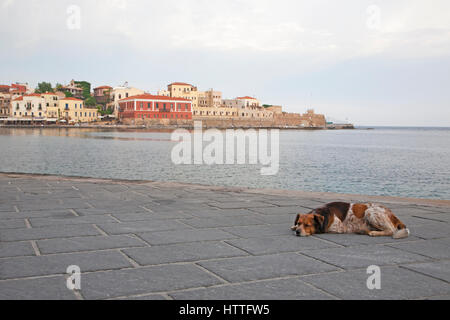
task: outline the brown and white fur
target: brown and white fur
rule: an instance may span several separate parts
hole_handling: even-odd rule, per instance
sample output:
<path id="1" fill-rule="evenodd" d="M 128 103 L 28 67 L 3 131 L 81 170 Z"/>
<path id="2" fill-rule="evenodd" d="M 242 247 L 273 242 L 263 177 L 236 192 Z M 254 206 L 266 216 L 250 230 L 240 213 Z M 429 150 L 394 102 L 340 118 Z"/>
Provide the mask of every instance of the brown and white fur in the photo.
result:
<path id="1" fill-rule="evenodd" d="M 405 238 L 409 236 L 409 231 L 403 223 L 395 216 L 391 210 L 379 204 L 367 203 L 358 203 L 334 202 L 313 210 L 307 214 L 298 214 L 292 227 L 291 230 L 296 231 L 297 236 L 309 236 L 313 234 L 324 233 L 352 233 L 365 234 L 371 236 L 391 236 L 395 239 Z"/>

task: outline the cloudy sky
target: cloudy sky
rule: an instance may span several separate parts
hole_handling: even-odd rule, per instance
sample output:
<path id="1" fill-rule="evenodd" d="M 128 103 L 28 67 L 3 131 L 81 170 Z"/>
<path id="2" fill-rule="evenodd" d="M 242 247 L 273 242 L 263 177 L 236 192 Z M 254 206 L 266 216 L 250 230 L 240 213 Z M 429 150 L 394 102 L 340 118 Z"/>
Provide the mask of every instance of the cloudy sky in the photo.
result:
<path id="1" fill-rule="evenodd" d="M 288 112 L 303 112 L 310 107 L 336 121 L 350 121 L 358 125 L 450 126 L 450 0 L 314 0 L 309 1 L 265 0 L 95 0 L 0 0 L 0 83 L 28 82 L 34 87 L 40 81 L 67 83 L 72 79 L 90 81 L 93 86 L 104 85 L 116 86 L 128 81 L 130 85 L 153 93 L 174 81 L 190 82 L 203 90 L 211 88 L 222 91 L 227 98 L 245 95 L 257 96 L 263 103 L 282 105 Z"/>

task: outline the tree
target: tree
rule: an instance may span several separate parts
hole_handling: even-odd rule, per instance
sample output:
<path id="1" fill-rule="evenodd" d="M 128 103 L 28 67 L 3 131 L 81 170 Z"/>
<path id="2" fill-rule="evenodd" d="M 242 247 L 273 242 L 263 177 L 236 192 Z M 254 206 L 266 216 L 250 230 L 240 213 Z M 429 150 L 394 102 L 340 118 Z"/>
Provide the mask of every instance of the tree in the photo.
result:
<path id="1" fill-rule="evenodd" d="M 43 82 L 39 83 L 38 84 L 38 85 L 35 91 L 37 92 L 35 93 L 40 93 L 53 92 L 53 89 L 51 83 Z"/>
<path id="2" fill-rule="evenodd" d="M 91 96 L 90 95 L 87 99 L 86 97 L 85 104 L 87 106 L 95 106 L 96 104 L 96 103 L 95 99 Z"/>
<path id="3" fill-rule="evenodd" d="M 71 97 L 73 97 L 73 94 L 71 92 L 67 91 L 64 92 L 64 93 L 66 97 L 66 98 Z"/>

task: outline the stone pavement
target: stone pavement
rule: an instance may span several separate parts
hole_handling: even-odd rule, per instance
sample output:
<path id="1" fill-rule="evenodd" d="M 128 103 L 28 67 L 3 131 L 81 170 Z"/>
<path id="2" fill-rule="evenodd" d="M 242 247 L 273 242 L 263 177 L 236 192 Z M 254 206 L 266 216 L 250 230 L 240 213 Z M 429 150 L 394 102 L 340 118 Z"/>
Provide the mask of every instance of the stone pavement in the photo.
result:
<path id="1" fill-rule="evenodd" d="M 323 197 L 303 192 L 297 194 L 229 188 L 198 186 L 169 183 L 120 181 L 44 176 L 0 174 L 0 299 L 450 299 L 450 204 L 445 201 L 409 201 L 386 198 L 384 202 L 407 224 L 412 234 L 409 238 L 400 240 L 354 235 L 319 235 L 307 238 L 296 237 L 289 229 L 297 212 L 305 212 L 332 200 L 350 200 L 348 195 Z M 66 288 L 66 268 L 77 264 L 81 269 L 81 291 L 72 291 Z M 369 290 L 366 285 L 369 265 L 378 265 L 381 269 L 381 290 Z M 357 202 L 371 197 L 350 196 Z"/>

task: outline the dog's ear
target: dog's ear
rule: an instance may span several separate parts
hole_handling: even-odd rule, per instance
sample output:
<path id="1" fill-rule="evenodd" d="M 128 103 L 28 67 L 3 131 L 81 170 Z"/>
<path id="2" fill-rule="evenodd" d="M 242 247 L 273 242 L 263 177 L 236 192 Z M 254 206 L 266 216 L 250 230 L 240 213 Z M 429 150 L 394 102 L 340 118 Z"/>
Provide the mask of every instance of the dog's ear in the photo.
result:
<path id="1" fill-rule="evenodd" d="M 299 215 L 298 213 L 294 221 L 294 224 L 291 228 L 292 231 L 295 231 L 297 228 L 298 221 L 300 218 L 300 214 L 301 216 L 300 212 Z"/>
<path id="2" fill-rule="evenodd" d="M 314 221 L 318 224 L 319 228 L 319 230 L 321 230 L 322 232 L 324 223 L 325 218 L 321 215 L 317 214 L 314 214 Z"/>

